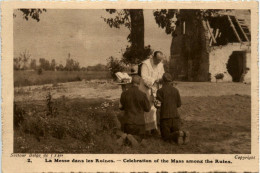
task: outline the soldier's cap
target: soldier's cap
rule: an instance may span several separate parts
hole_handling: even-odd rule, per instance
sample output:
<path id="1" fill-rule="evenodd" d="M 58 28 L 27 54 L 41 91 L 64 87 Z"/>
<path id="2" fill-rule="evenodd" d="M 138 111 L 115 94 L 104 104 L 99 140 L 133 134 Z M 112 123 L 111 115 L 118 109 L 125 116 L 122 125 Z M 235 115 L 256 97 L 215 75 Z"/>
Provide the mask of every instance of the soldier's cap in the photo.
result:
<path id="1" fill-rule="evenodd" d="M 164 73 L 162 78 L 164 82 L 172 82 L 172 78 L 171 74 L 167 73 Z"/>
<path id="2" fill-rule="evenodd" d="M 137 75 L 133 75 L 135 76 L 132 76 L 132 84 L 138 84 L 139 86 L 141 79 L 141 77 Z"/>

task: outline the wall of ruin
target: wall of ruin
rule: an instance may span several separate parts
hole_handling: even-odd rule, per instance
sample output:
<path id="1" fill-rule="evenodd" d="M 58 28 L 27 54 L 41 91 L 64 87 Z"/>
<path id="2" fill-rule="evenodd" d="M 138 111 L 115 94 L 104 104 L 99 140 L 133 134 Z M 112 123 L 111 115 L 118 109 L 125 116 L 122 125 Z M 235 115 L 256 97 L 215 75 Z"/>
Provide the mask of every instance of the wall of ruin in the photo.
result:
<path id="1" fill-rule="evenodd" d="M 251 83 L 251 52 L 247 52 L 246 55 L 246 67 L 249 68 L 249 69 L 244 78 L 244 83 Z"/>
<path id="2" fill-rule="evenodd" d="M 210 52 L 209 55 L 209 71 L 211 78 L 211 82 L 216 82 L 215 74 L 222 73 L 224 74 L 224 77 L 222 81 L 227 82 L 232 82 L 232 78 L 230 74 L 228 73 L 227 66 L 228 61 L 233 51 L 246 51 L 246 67 L 250 68 L 251 64 L 251 58 L 250 47 L 244 45 L 238 44 L 229 44 L 225 46 L 218 46 L 212 47 Z M 250 71 L 252 70 L 249 70 L 247 75 L 245 77 L 248 81 L 250 77 Z"/>
<path id="3" fill-rule="evenodd" d="M 209 49 L 209 39 L 207 31 L 206 33 L 207 28 L 204 20 L 197 20 L 196 15 L 196 10 L 191 12 L 183 10 L 181 16 L 183 17 L 181 22 L 176 28 L 175 34 L 176 34 L 172 41 L 171 48 L 170 71 L 173 76 L 175 80 L 196 81 L 209 81 L 209 61 L 208 57 Z M 183 22 L 185 22 L 185 34 L 183 27 Z"/>

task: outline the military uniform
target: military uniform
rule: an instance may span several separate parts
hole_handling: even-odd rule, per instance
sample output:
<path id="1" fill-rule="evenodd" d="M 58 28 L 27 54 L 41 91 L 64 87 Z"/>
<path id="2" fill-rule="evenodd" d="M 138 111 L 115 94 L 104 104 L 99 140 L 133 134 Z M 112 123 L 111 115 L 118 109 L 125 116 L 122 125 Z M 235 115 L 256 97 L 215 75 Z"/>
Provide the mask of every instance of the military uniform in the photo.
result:
<path id="1" fill-rule="evenodd" d="M 164 140 L 168 140 L 177 139 L 179 133 L 177 132 L 181 130 L 181 120 L 177 110 L 181 105 L 181 101 L 179 91 L 169 83 L 167 82 L 172 81 L 169 78 L 169 81 L 163 78 L 165 77 L 164 75 L 162 79 L 167 81 L 163 84 L 162 88 L 157 91 L 157 100 L 161 101 L 160 118 L 160 125 L 161 135 Z"/>
<path id="2" fill-rule="evenodd" d="M 124 116 L 124 125 L 123 129 L 125 133 L 136 135 L 140 134 L 144 134 L 145 130 L 144 112 L 149 112 L 151 107 L 151 106 L 145 93 L 139 90 L 137 86 L 132 86 L 132 87 L 122 93 L 121 96 L 120 100 L 122 107 L 121 109 L 125 111 Z"/>

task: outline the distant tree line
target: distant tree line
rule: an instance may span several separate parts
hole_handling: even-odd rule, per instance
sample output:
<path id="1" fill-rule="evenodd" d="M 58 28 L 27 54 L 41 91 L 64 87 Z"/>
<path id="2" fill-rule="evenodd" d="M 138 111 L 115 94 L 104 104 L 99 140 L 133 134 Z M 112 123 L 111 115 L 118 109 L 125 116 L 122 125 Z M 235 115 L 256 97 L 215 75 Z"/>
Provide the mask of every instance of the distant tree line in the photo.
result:
<path id="1" fill-rule="evenodd" d="M 24 52 L 19 55 L 19 56 L 14 58 L 14 62 L 13 66 L 14 70 L 39 70 L 39 69 L 47 71 L 106 71 L 108 70 L 106 65 L 98 64 L 93 66 L 81 67 L 80 66 L 79 62 L 71 58 L 69 53 L 68 59 L 67 57 L 66 61 L 65 66 L 61 64 L 57 64 L 55 60 L 56 59 L 53 59 L 50 61 L 44 58 L 40 58 L 39 60 L 39 64 L 37 65 L 36 59 L 30 58 L 31 56 L 28 51 L 24 51 Z"/>

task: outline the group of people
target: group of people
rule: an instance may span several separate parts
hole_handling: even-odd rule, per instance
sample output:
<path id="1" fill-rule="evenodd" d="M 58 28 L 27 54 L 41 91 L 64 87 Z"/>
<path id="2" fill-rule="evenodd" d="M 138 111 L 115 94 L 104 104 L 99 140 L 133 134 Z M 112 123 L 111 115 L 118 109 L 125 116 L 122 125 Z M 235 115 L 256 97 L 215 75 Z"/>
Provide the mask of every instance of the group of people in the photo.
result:
<path id="1" fill-rule="evenodd" d="M 148 135 L 160 135 L 166 141 L 173 141 L 179 144 L 186 144 L 189 140 L 189 134 L 187 131 L 183 131 L 181 126 L 182 123 L 179 115 L 177 110 L 181 105 L 181 100 L 179 92 L 172 84 L 173 80 L 171 75 L 169 73 L 165 73 L 163 63 L 164 56 L 162 52 L 156 51 L 151 58 L 144 61 L 141 66 L 139 76 L 138 74 L 132 75 L 132 86 L 121 94 L 120 102 L 122 106 L 121 109 L 124 110 L 124 121 L 122 125 L 123 131 L 128 134 L 136 135 L 142 138 L 146 137 Z"/>

